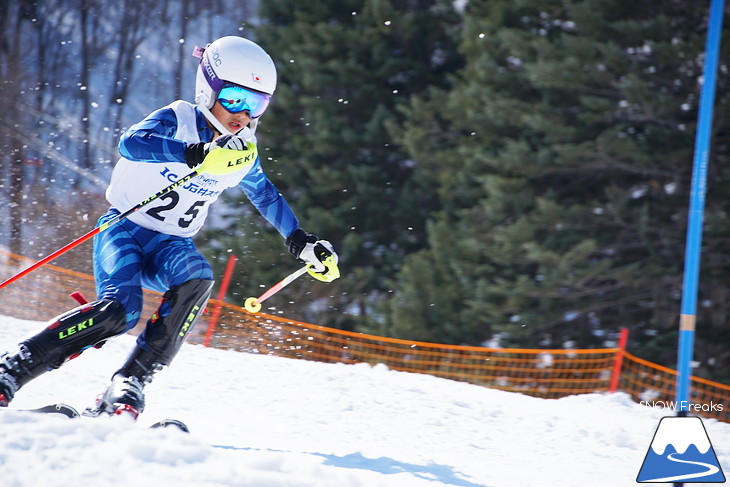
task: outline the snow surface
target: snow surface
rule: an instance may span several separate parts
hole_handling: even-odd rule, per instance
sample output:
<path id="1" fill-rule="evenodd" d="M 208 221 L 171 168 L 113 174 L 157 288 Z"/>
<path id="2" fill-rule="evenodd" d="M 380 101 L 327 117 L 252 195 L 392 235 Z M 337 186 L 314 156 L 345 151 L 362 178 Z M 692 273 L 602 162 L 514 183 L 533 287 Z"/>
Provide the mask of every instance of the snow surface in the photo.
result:
<path id="1" fill-rule="evenodd" d="M 101 350 L 91 349 L 55 372 L 43 376 L 26 386 L 7 410 L 0 411 L 0 478 L 4 487 L 73 486 L 280 487 L 418 487 L 426 486 L 495 487 L 539 486 L 544 487 L 616 487 L 637 485 L 635 480 L 661 417 L 671 412 L 643 408 L 623 394 L 574 396 L 556 400 L 544 400 L 424 375 L 387 370 L 386 366 L 327 364 L 184 345 L 172 367 L 162 372 L 147 389 L 147 408 L 136 424 L 121 418 L 75 419 L 12 410 L 40 406 L 53 402 L 66 402 L 82 410 L 106 387 L 107 380 L 132 348 L 134 336 L 121 336 L 109 342 Z M 0 316 L 0 350 L 9 349 L 44 325 Z M 721 465 L 730 466 L 730 425 L 712 420 L 703 420 Z M 163 417 L 184 420 L 192 432 L 188 435 L 173 429 L 149 429 L 145 427 Z"/>

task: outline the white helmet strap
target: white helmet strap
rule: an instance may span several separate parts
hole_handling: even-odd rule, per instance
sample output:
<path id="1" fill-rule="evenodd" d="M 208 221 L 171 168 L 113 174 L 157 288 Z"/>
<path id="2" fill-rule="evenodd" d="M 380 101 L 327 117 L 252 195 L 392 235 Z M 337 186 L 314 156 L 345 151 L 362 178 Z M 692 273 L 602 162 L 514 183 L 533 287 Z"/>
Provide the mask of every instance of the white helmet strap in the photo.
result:
<path id="1" fill-rule="evenodd" d="M 203 102 L 197 105 L 200 110 L 205 116 L 208 121 L 216 128 L 221 135 L 225 135 L 232 134 L 212 113 L 205 105 Z M 253 119 L 248 126 L 243 128 L 236 133 L 247 141 L 251 141 L 253 139 L 257 125 L 257 120 Z"/>

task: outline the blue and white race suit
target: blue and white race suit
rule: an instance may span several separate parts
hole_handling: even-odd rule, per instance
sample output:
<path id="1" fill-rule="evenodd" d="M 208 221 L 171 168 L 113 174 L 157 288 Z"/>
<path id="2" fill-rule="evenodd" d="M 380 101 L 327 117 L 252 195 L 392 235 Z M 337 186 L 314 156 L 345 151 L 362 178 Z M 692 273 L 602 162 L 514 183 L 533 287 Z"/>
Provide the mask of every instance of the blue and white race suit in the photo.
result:
<path id="1" fill-rule="evenodd" d="M 258 157 L 254 162 L 231 174 L 219 175 L 200 175 L 146 205 L 121 222 L 96 235 L 94 239 L 94 269 L 98 298 L 112 298 L 121 301 L 127 311 L 127 330 L 133 328 L 139 320 L 142 307 L 142 287 L 162 292 L 192 279 L 213 279 L 213 273 L 205 258 L 195 248 L 192 238 L 201 228 L 207 216 L 209 207 L 225 189 L 239 186 L 264 218 L 285 238 L 299 227 L 298 220 L 285 200 L 265 174 Z M 179 100 L 154 112 L 122 134 L 119 146 L 121 157 L 114 168 L 106 196 L 112 208 L 100 218 L 98 224 L 108 221 L 191 172 L 185 161 L 184 151 L 187 144 L 212 141 L 213 133 L 203 115 L 193 104 Z"/>

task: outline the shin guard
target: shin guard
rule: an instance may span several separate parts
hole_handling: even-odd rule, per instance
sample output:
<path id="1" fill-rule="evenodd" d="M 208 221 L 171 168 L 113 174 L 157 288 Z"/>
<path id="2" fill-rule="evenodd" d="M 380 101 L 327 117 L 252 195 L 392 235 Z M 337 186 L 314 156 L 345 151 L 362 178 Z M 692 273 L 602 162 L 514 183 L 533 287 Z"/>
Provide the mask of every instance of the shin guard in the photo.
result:
<path id="1" fill-rule="evenodd" d="M 109 338 L 123 333 L 126 328 L 126 313 L 124 307 L 117 299 L 102 299 L 78 307 L 60 316 L 50 323 L 43 331 L 23 342 L 34 357 L 47 365 L 49 369 L 54 369 L 59 367 L 67 360 L 76 356 L 86 349 L 100 343 Z"/>
<path id="2" fill-rule="evenodd" d="M 122 366 L 113 376 L 110 386 L 100 397 L 95 408 L 89 414 L 94 415 L 102 413 L 115 414 L 124 411 L 132 413 L 135 418 L 143 411 L 145 403 L 143 387 L 152 380 L 154 374 L 170 363 L 179 350 L 187 335 L 191 331 L 205 307 L 212 290 L 213 280 L 194 279 L 172 288 L 165 293 L 159 308 L 149 320 L 143 333 L 138 337 L 136 345 Z"/>
<path id="3" fill-rule="evenodd" d="M 45 372 L 59 367 L 66 361 L 78 355 L 85 349 L 98 344 L 109 338 L 126 331 L 126 313 L 123 306 L 118 300 L 103 299 L 80 306 L 62 315 L 50 322 L 46 328 L 34 336 L 21 343 L 17 352 L 6 354 L 0 358 L 0 377 L 8 402 L 18 389 Z"/>
<path id="4" fill-rule="evenodd" d="M 145 329 L 138 339 L 138 343 L 141 348 L 150 352 L 155 358 L 155 362 L 163 366 L 169 365 L 179 350 L 187 335 L 193 328 L 209 299 L 214 281 L 205 279 L 194 279 L 177 286 L 173 287 L 165 293 L 159 308 L 149 320 Z"/>

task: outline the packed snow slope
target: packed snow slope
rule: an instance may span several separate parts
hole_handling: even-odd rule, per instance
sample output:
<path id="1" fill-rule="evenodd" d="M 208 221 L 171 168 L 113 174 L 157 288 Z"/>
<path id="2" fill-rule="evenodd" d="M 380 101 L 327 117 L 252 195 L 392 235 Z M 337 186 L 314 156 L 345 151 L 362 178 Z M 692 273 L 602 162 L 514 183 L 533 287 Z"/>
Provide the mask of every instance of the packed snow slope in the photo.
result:
<path id="1" fill-rule="evenodd" d="M 145 486 L 173 485 L 177 487 L 427 487 L 448 486 L 473 487 L 610 487 L 633 486 L 660 419 L 670 412 L 644 409 L 624 395 L 584 395 L 555 400 L 545 400 L 422 375 L 388 370 L 385 366 L 328 364 L 204 348 L 185 344 L 171 368 L 163 371 L 147 389 L 147 408 L 136 424 L 121 418 L 75 419 L 18 411 L 52 402 L 66 402 L 82 410 L 92 402 L 133 345 L 133 336 L 121 336 L 25 386 L 8 409 L 0 411 L 0 478 L 4 487 Z M 0 350 L 6 350 L 44 325 L 0 316 Z M 703 420 L 722 467 L 730 467 L 730 425 L 712 420 Z M 183 419 L 192 432 L 188 435 L 173 429 L 147 429 L 148 424 L 163 418 Z"/>

